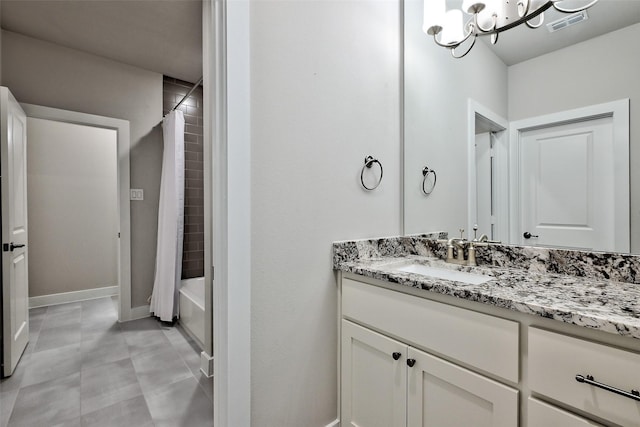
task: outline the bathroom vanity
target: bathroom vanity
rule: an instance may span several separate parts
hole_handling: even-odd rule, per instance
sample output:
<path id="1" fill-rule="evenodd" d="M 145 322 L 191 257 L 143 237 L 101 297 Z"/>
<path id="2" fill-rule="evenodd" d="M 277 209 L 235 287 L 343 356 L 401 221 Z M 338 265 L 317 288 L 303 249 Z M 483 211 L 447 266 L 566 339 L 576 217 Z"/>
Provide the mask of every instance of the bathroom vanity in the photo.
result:
<path id="1" fill-rule="evenodd" d="M 526 427 L 614 425 L 640 426 L 640 299 L 640 285 L 634 283 L 636 272 L 640 272 L 640 257 L 633 256 L 492 245 L 478 248 L 478 268 L 444 263 L 446 246 L 434 239 L 438 235 L 334 243 L 334 268 L 338 271 L 340 342 L 340 417 L 342 426 L 483 426 Z"/>

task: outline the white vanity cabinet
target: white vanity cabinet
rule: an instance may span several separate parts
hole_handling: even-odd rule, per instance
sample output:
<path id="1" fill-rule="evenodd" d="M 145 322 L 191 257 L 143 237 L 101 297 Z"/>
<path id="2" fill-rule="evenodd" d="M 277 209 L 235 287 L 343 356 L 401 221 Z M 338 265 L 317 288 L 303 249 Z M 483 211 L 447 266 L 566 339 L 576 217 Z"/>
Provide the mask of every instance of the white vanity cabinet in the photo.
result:
<path id="1" fill-rule="evenodd" d="M 342 426 L 375 427 L 484 427 L 583 427 L 606 426 L 640 427 L 640 354 L 640 341 L 511 310 L 471 303 L 458 298 L 442 297 L 351 274 L 341 274 L 340 328 L 341 332 L 340 416 Z M 587 378 L 586 382 L 576 381 L 577 375 Z"/>
<path id="2" fill-rule="evenodd" d="M 621 392 L 631 394 L 632 390 L 640 388 L 640 353 L 622 349 L 542 329 L 530 327 L 528 333 L 528 357 L 529 387 L 533 393 L 553 400 L 560 404 L 620 426 L 635 427 L 640 426 L 640 395 L 629 397 L 583 382 L 576 381 L 576 376 L 591 377 L 600 384 L 612 387 Z M 539 423 L 529 424 L 535 427 L 545 425 Z"/>
<path id="3" fill-rule="evenodd" d="M 591 421 L 536 399 L 530 397 L 528 400 L 528 427 L 551 427 L 555 426 L 562 427 L 602 427 L 602 425 Z"/>
<path id="4" fill-rule="evenodd" d="M 481 427 L 512 427 L 518 425 L 518 391 L 459 366 L 409 346 L 407 356 L 407 362 L 415 361 L 412 367 L 408 367 L 407 426 L 414 427 L 468 426 Z"/>
<path id="5" fill-rule="evenodd" d="M 407 345 L 394 340 L 348 321 L 342 319 L 342 350 L 341 354 L 342 376 L 341 381 L 342 411 L 342 426 L 365 427 L 406 427 Z"/>
<path id="6" fill-rule="evenodd" d="M 497 381 L 444 359 L 450 358 L 500 377 L 511 378 L 514 382 L 518 382 L 518 327 L 517 323 L 347 279 L 342 280 L 341 360 L 341 425 L 364 427 L 444 427 L 448 426 L 511 427 L 518 425 L 518 391 Z"/>

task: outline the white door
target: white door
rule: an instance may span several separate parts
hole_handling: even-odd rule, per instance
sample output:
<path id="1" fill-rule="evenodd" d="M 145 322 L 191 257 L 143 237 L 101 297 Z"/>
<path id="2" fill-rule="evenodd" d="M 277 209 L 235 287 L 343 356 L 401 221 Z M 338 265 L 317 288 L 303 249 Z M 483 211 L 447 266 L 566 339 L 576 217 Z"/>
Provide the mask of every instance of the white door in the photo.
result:
<path id="1" fill-rule="evenodd" d="M 616 203 L 615 162 L 613 146 L 613 117 L 607 117 L 522 132 L 520 142 L 520 158 L 521 244 L 613 251 L 615 250 L 628 251 L 628 248 L 616 247 Z"/>
<path id="2" fill-rule="evenodd" d="M 494 181 L 494 159 L 492 146 L 493 144 L 493 136 L 491 132 L 477 134 L 475 141 L 476 165 L 476 222 L 478 226 L 478 235 L 485 234 L 492 240 L 495 238 L 494 233 L 494 226 L 493 205 L 494 197 L 493 193 Z"/>
<path id="3" fill-rule="evenodd" d="M 26 116 L 21 107 L 6 87 L 0 87 L 0 113 L 1 149 L 0 153 L 1 163 L 1 191 L 2 243 L 3 254 L 2 261 L 3 331 L 3 376 L 8 376 L 12 374 L 28 342 L 29 335 L 28 286 L 27 218 L 26 145 Z"/>
<path id="4" fill-rule="evenodd" d="M 408 367 L 407 427 L 512 427 L 518 425 L 518 391 L 463 368 L 413 348 L 409 347 L 408 356 Z"/>
<path id="5" fill-rule="evenodd" d="M 406 427 L 406 360 L 407 346 L 377 333 L 344 320 L 342 322 L 341 425 L 353 427 Z"/>

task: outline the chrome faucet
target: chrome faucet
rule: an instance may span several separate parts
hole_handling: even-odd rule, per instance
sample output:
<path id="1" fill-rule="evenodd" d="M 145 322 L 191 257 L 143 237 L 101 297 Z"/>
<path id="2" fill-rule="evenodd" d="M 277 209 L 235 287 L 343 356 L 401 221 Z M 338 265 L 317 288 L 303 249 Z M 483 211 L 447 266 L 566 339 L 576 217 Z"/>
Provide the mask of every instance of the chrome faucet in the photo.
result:
<path id="1" fill-rule="evenodd" d="M 467 242 L 464 238 L 450 238 L 447 243 L 447 255 L 446 262 L 460 264 L 465 264 L 464 253 L 464 249 Z M 456 251 L 456 255 L 454 258 L 454 249 Z"/>
<path id="2" fill-rule="evenodd" d="M 486 246 L 491 243 L 501 243 L 498 241 L 490 240 L 486 234 L 482 234 L 480 237 L 476 237 L 478 227 L 475 223 L 473 227 L 474 233 L 474 240 L 467 240 L 463 238 L 464 229 L 459 229 L 460 234 L 460 238 L 452 238 L 447 240 L 447 253 L 446 262 L 455 264 L 471 266 L 477 266 L 476 251 L 476 246 Z M 467 252 L 467 256 L 465 260 L 465 248 Z M 444 239 L 439 242 L 444 243 Z"/>
<path id="3" fill-rule="evenodd" d="M 477 266 L 476 254 L 476 250 L 475 246 L 478 244 L 486 244 L 488 237 L 484 234 L 472 241 L 465 240 L 463 237 L 464 229 L 459 229 L 461 236 L 460 238 L 452 238 L 447 241 L 447 255 L 446 262 L 462 265 Z M 474 225 L 474 236 L 477 231 L 477 225 Z M 465 260 L 465 253 L 464 255 L 465 247 L 467 250 L 467 257 Z"/>
<path id="4" fill-rule="evenodd" d="M 476 265 L 475 260 L 475 249 L 472 242 L 467 241 L 463 237 L 464 229 L 459 229 L 460 234 L 460 238 L 452 238 L 447 241 L 447 255 L 446 262 L 458 264 L 463 265 Z M 470 259 L 465 259 L 464 253 L 465 247 L 468 247 L 469 256 L 467 257 L 473 259 L 473 264 L 469 264 Z"/>
<path id="5" fill-rule="evenodd" d="M 478 226 L 479 225 L 475 224 L 473 226 L 474 233 L 474 237 L 473 242 L 488 242 L 489 240 L 488 236 L 486 234 L 482 234 L 478 239 L 477 234 Z"/>

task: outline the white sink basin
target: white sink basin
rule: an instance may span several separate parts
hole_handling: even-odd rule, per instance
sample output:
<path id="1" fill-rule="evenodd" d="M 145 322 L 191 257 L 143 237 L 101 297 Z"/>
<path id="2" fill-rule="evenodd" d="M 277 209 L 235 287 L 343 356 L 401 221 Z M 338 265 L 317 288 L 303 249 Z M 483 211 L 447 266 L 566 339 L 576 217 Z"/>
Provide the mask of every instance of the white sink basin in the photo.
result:
<path id="1" fill-rule="evenodd" d="M 406 265 L 400 266 L 394 269 L 394 270 L 402 272 L 413 273 L 436 278 L 469 284 L 475 284 L 475 285 L 484 283 L 492 279 L 492 277 L 483 275 L 441 268 L 433 267 L 421 264 L 413 263 Z"/>

